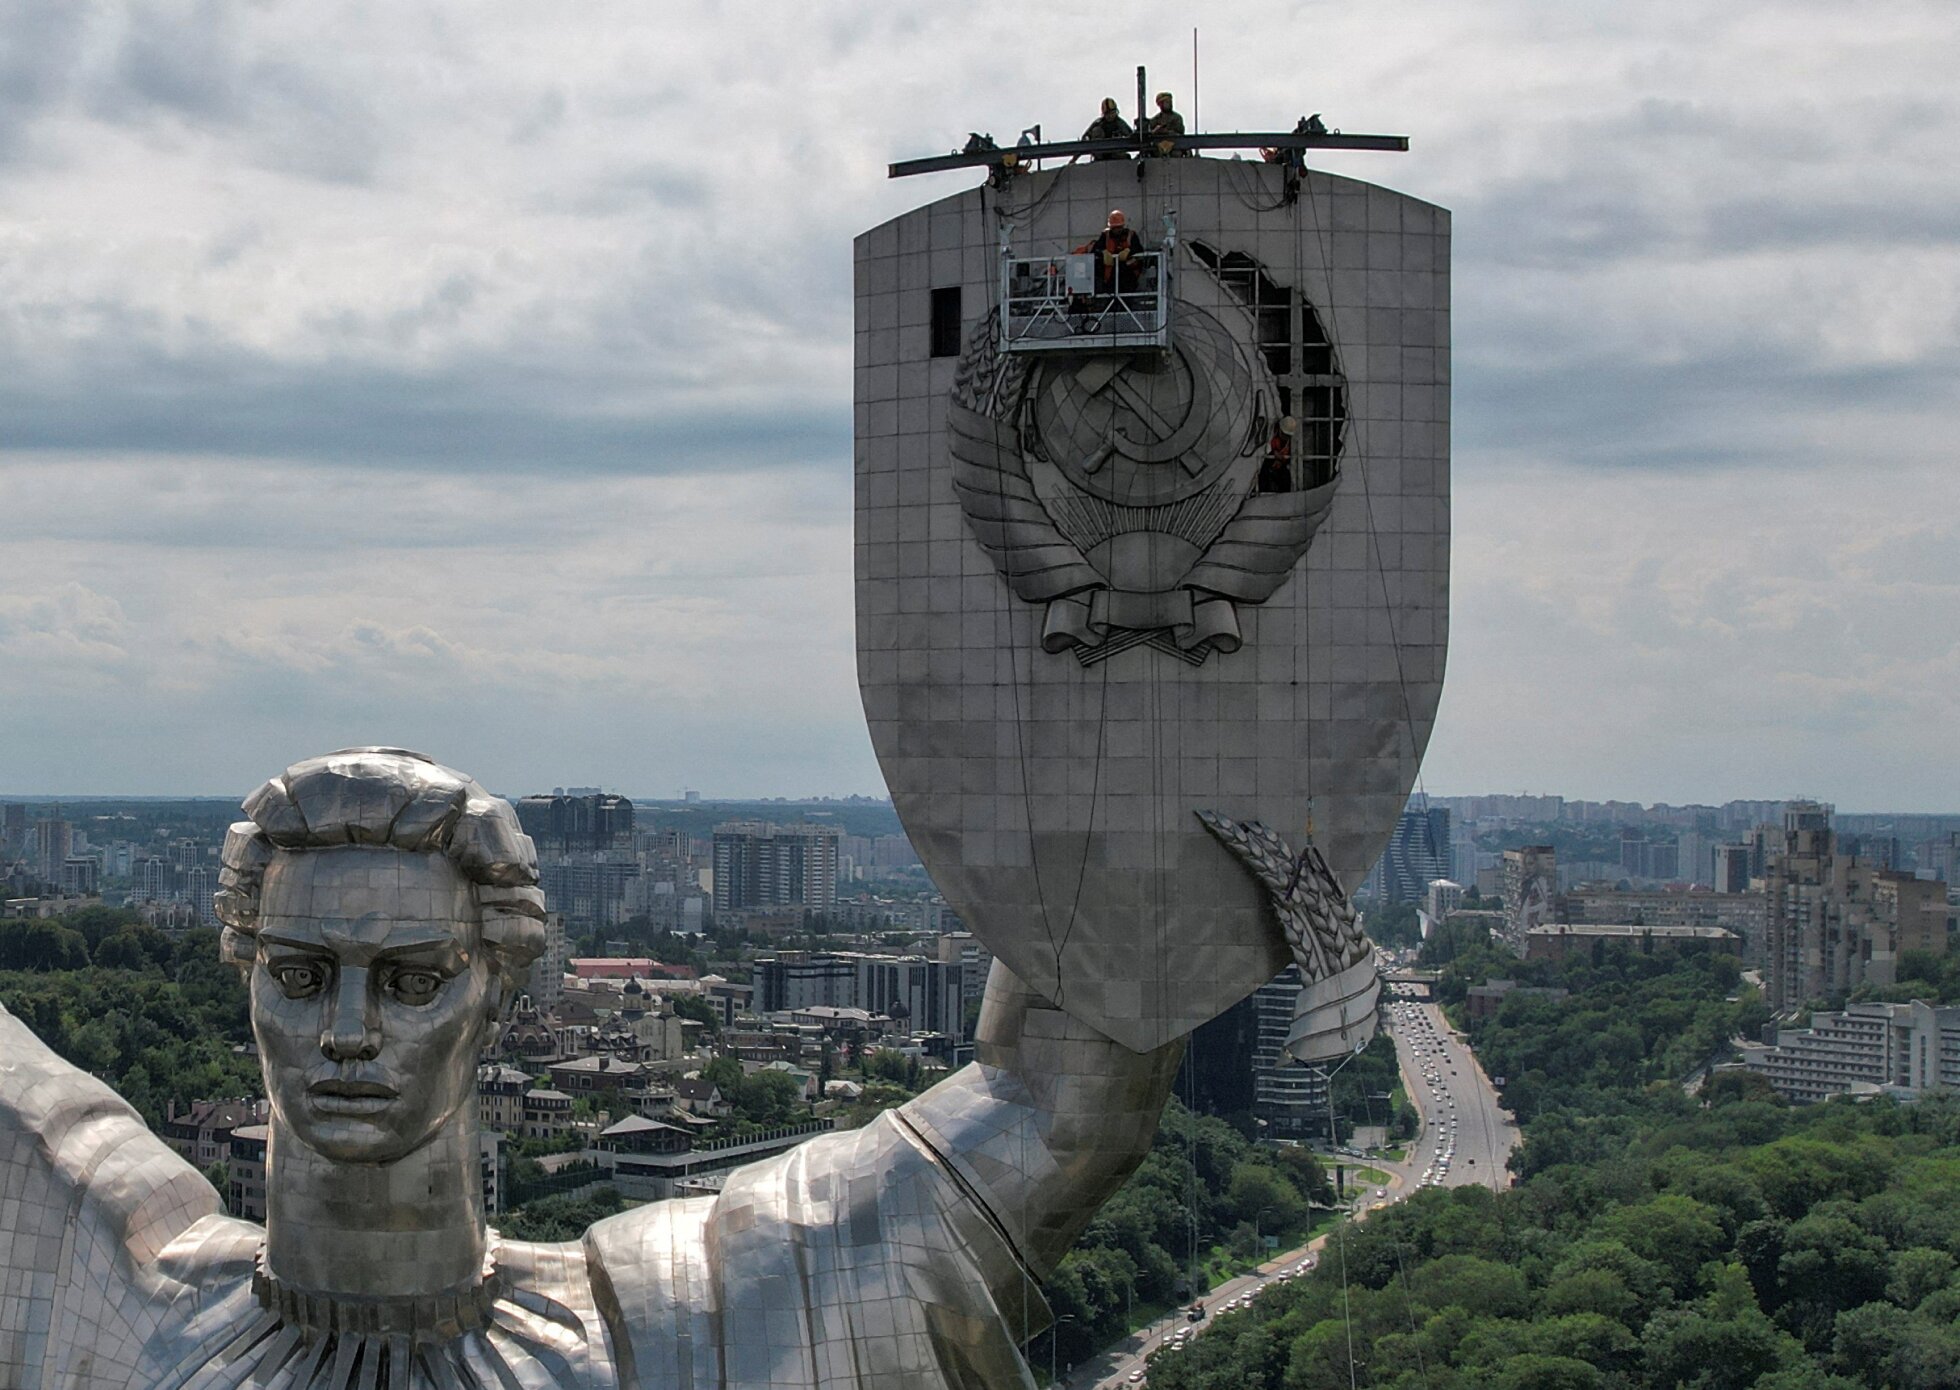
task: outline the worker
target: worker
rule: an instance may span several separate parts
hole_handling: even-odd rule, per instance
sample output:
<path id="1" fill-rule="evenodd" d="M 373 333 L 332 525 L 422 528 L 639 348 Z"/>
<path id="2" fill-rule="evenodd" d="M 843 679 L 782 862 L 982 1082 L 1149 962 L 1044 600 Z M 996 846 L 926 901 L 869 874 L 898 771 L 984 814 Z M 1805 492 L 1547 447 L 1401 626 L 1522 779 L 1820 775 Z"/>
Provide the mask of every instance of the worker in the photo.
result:
<path id="1" fill-rule="evenodd" d="M 1078 253 L 1089 253 L 1096 256 L 1096 287 L 1098 293 L 1126 292 L 1138 288 L 1141 278 L 1141 268 L 1137 258 L 1144 248 L 1140 238 L 1128 227 L 1124 211 L 1114 208 L 1109 214 L 1105 229 L 1095 238 L 1076 249 Z"/>
<path id="2" fill-rule="evenodd" d="M 1172 142 L 1174 138 L 1185 135 L 1185 124 L 1181 115 L 1174 110 L 1172 92 L 1159 92 L 1155 99 L 1156 111 L 1143 122 L 1146 141 L 1146 154 L 1152 157 L 1170 157 L 1191 153 L 1176 148 Z"/>
<path id="3" fill-rule="evenodd" d="M 1297 430 L 1297 421 L 1290 415 L 1280 419 L 1270 438 L 1268 449 L 1257 476 L 1256 491 L 1263 494 L 1293 492 L 1292 461 L 1292 439 Z"/>
<path id="4" fill-rule="evenodd" d="M 1101 114 L 1085 131 L 1082 138 L 1088 140 L 1134 139 L 1136 133 L 1120 114 L 1118 104 L 1113 97 L 1105 97 L 1101 103 Z M 1096 154 L 1093 158 L 1098 161 L 1119 160 L 1129 158 L 1126 152 L 1107 152 Z"/>

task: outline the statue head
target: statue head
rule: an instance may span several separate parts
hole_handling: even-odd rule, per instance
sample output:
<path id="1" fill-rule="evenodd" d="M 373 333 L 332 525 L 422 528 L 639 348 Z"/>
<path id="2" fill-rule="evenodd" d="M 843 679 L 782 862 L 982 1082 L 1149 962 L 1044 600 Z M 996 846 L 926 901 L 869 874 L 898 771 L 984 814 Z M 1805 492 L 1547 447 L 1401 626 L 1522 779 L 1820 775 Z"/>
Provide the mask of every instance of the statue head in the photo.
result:
<path id="1" fill-rule="evenodd" d="M 477 1053 L 545 943 L 534 848 L 509 805 L 461 774 L 405 750 L 359 747 L 296 764 L 245 799 L 247 817 L 227 833 L 217 900 L 225 955 L 245 973 L 268 1097 L 277 1120 L 304 1144 L 336 1162 L 390 1164 L 422 1147 L 473 1098 Z"/>

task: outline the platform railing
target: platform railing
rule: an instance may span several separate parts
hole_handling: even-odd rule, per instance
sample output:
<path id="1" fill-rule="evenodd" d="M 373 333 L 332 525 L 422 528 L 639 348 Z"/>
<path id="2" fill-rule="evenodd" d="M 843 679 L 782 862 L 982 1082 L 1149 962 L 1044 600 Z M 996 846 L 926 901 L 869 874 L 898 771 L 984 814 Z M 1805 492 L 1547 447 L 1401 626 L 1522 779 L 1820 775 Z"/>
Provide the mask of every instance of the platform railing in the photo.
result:
<path id="1" fill-rule="evenodd" d="M 1003 254 L 1000 287 L 1000 351 L 1011 352 L 1092 351 L 1169 346 L 1173 301 L 1173 258 L 1165 250 L 1137 251 L 1125 262 L 1103 265 L 1095 252 L 1070 252 L 1044 256 L 1010 252 Z"/>

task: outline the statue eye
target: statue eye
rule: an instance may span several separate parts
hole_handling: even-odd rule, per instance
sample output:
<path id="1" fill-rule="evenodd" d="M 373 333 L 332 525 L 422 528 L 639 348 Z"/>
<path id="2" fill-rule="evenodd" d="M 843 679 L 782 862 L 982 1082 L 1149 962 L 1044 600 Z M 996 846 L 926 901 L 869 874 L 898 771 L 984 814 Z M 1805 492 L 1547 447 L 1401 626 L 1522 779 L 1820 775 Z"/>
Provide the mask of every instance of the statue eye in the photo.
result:
<path id="1" fill-rule="evenodd" d="M 421 969 L 403 969 L 395 972 L 389 977 L 388 986 L 389 992 L 400 1002 L 411 1005 L 423 1005 L 432 1001 L 444 983 L 443 978 L 435 972 Z"/>
<path id="2" fill-rule="evenodd" d="M 285 996 L 294 999 L 306 998 L 318 993 L 325 985 L 325 970 L 319 965 L 307 963 L 286 963 L 272 967 L 271 974 Z"/>

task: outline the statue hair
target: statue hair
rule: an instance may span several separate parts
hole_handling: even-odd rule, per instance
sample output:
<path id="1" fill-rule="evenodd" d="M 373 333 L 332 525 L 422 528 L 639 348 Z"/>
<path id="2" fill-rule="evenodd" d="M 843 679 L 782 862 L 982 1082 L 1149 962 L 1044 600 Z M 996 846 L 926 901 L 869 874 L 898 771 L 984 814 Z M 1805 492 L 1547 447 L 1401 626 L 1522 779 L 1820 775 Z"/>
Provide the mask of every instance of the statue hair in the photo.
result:
<path id="1" fill-rule="evenodd" d="M 535 849 L 509 802 L 490 793 L 473 780 L 416 752 L 361 746 L 298 762 L 254 791 L 241 805 L 248 819 L 231 825 L 225 838 L 215 910 L 224 927 L 221 950 L 225 959 L 247 971 L 255 960 L 264 872 L 276 855 L 356 845 L 445 855 L 471 885 L 480 911 L 482 941 L 500 977 L 503 1002 L 511 998 L 524 971 L 545 949 L 544 900 L 539 884 Z"/>

